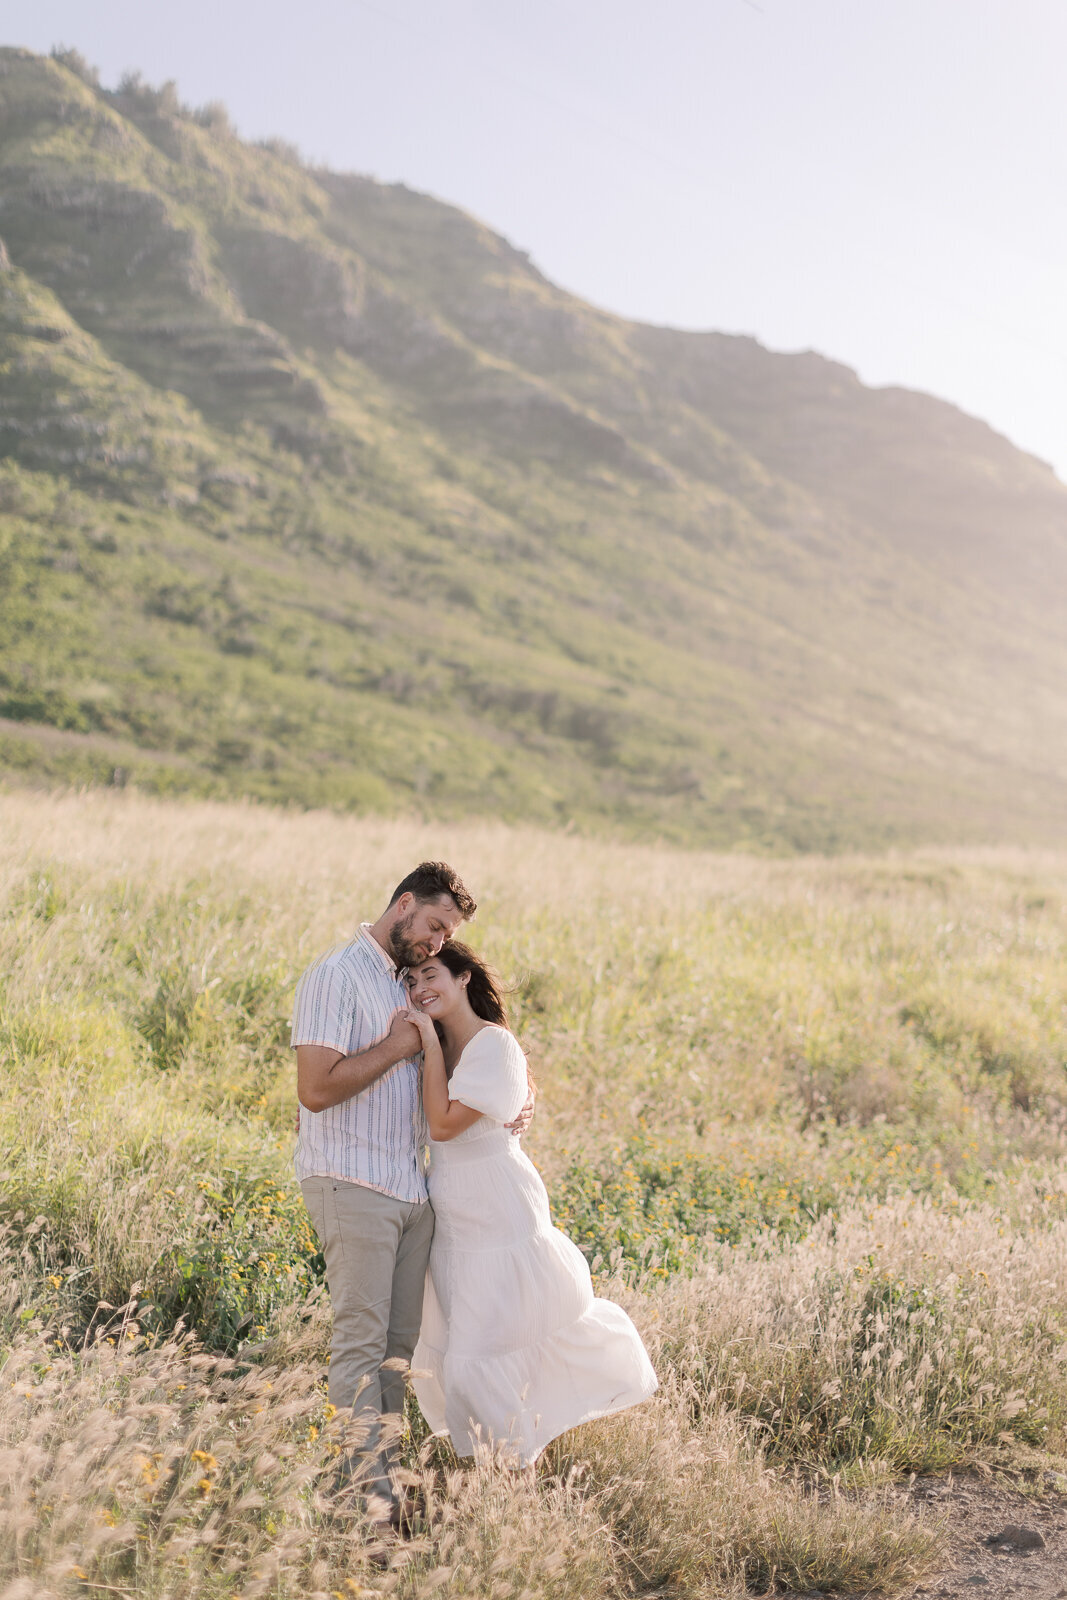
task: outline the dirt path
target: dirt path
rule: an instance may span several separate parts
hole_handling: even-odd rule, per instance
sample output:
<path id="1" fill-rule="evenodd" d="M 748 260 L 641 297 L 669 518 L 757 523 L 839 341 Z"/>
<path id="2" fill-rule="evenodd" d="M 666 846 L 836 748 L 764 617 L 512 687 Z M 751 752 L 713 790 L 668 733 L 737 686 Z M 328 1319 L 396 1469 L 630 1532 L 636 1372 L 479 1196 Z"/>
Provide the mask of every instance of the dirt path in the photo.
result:
<path id="1" fill-rule="evenodd" d="M 948 1514 L 951 1533 L 948 1557 L 942 1570 L 911 1591 L 908 1600 L 1026 1600 L 1067 1600 L 1067 1495 L 1053 1491 L 1039 1495 L 1020 1494 L 998 1482 L 972 1478 L 918 1481 L 910 1493 L 914 1504 L 942 1509 Z M 1006 1533 L 1009 1537 L 990 1543 L 992 1536 Z"/>

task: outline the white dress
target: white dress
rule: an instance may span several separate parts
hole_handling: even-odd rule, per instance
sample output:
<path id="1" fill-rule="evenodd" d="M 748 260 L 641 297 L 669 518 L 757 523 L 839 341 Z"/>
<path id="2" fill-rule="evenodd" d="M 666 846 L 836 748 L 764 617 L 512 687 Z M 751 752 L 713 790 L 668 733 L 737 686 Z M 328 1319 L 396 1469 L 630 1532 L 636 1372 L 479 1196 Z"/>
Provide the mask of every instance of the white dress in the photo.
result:
<path id="1" fill-rule="evenodd" d="M 526 1061 L 519 1044 L 507 1029 L 490 1024 L 478 1032 L 462 1052 L 449 1084 L 449 1098 L 484 1114 L 473 1126 L 449 1141 L 431 1141 L 430 1194 L 436 1217 L 420 1336 L 412 1361 L 413 1387 L 432 1432 L 450 1435 L 458 1455 L 473 1455 L 480 1444 L 497 1448 L 522 1465 L 533 1463 L 552 1439 L 583 1422 L 634 1406 L 655 1392 L 657 1380 L 636 1328 L 623 1310 L 608 1300 L 594 1298 L 589 1270 L 580 1250 L 551 1223 L 547 1193 L 538 1173 L 506 1126 L 520 1111 L 527 1095 Z"/>

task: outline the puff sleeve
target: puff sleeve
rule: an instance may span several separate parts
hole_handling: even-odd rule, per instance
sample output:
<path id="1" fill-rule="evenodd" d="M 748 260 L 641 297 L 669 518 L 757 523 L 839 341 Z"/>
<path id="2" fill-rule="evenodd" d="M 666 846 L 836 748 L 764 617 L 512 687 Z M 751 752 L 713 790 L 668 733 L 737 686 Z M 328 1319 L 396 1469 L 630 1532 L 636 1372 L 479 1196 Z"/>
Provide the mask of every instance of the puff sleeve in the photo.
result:
<path id="1" fill-rule="evenodd" d="M 466 1047 L 453 1073 L 448 1089 L 450 1101 L 457 1101 L 495 1121 L 506 1124 L 516 1119 L 526 1100 L 528 1091 L 526 1057 L 514 1036 L 504 1028 L 493 1025 L 482 1029 Z"/>

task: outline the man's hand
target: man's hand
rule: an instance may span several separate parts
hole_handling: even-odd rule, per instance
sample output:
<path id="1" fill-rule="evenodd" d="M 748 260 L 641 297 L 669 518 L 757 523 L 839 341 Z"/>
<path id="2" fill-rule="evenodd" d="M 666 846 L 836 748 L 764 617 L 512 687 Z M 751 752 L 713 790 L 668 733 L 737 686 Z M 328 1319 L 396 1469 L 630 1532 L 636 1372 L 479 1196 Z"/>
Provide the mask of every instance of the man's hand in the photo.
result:
<path id="1" fill-rule="evenodd" d="M 398 1010 L 392 1020 L 387 1037 L 392 1044 L 403 1049 L 400 1059 L 419 1054 L 423 1048 L 423 1036 L 420 1027 L 410 1018 L 409 1013 L 403 1010 Z"/>
<path id="2" fill-rule="evenodd" d="M 513 1122 L 507 1125 L 509 1131 L 516 1137 L 521 1137 L 529 1128 L 533 1120 L 536 1094 L 536 1089 L 531 1085 L 525 1104 L 519 1114 Z"/>

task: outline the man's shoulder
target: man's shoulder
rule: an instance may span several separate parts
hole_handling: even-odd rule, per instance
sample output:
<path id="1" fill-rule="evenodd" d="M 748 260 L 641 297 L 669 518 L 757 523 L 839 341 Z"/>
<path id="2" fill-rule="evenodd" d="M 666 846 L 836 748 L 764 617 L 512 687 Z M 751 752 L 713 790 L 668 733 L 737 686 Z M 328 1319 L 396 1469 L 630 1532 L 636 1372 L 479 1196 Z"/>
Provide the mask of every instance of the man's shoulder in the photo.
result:
<path id="1" fill-rule="evenodd" d="M 365 1009 L 366 986 L 358 959 L 353 959 L 352 940 L 332 948 L 312 962 L 301 975 L 294 994 L 292 1017 L 292 1044 L 309 1043 L 330 1044 L 342 1049 L 342 1036 L 347 1037 L 357 1015 Z"/>
<path id="2" fill-rule="evenodd" d="M 359 946 L 363 942 L 358 934 L 354 939 L 338 943 L 309 963 L 300 980 L 302 983 L 313 975 L 325 975 L 335 973 L 347 976 L 354 974 L 361 965 Z"/>

